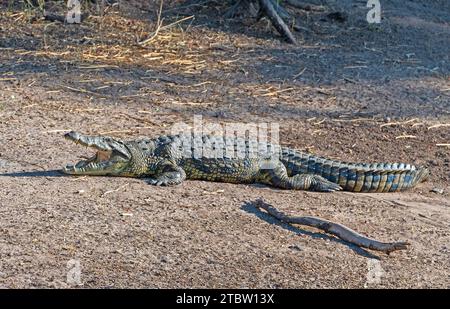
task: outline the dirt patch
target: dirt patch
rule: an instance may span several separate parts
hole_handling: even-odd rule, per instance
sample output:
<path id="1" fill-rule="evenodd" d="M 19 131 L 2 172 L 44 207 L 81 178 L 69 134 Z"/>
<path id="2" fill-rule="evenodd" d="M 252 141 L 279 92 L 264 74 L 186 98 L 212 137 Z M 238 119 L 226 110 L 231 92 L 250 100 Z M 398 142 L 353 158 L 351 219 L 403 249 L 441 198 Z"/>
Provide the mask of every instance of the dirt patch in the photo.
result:
<path id="1" fill-rule="evenodd" d="M 224 7 L 185 6 L 183 1 L 167 1 L 165 20 L 167 24 L 186 16 L 196 15 L 194 19 L 162 32 L 143 49 L 137 42 L 150 37 L 156 26 L 155 6 L 130 5 L 110 10 L 104 17 L 93 15 L 79 25 L 65 25 L 32 18 L 36 12 L 25 12 L 19 7 L 2 7 L 0 17 L 0 235 L 0 287 L 70 287 L 66 279 L 69 260 L 80 261 L 82 287 L 260 287 L 264 288 L 325 287 L 365 287 L 373 260 L 381 262 L 382 278 L 370 287 L 449 287 L 450 270 L 450 147 L 450 103 L 450 10 L 448 1 L 382 1 L 383 19 L 379 26 L 367 25 L 365 2 L 341 1 L 309 1 L 326 6 L 326 12 L 297 11 L 304 26 L 312 31 L 298 34 L 299 46 L 287 46 L 263 20 L 257 23 L 222 19 Z M 191 123 L 194 115 L 202 115 L 205 122 L 275 122 L 281 125 L 281 144 L 348 161 L 400 161 L 429 166 L 431 179 L 410 192 L 389 194 L 318 193 L 276 190 L 267 187 L 188 181 L 179 186 L 167 188 L 149 186 L 139 179 L 63 176 L 57 170 L 87 153 L 63 139 L 62 134 L 68 130 L 130 138 L 168 133 L 173 124 L 180 121 Z M 359 249 L 311 229 L 283 225 L 253 207 L 251 202 L 261 197 L 286 213 L 315 215 L 342 223 L 366 235 L 387 241 L 409 240 L 411 249 L 386 256 Z M 324 19 L 325 14 L 344 10 L 350 17 L 343 24 Z M 429 192 L 434 188 L 444 189 L 444 194 Z"/>

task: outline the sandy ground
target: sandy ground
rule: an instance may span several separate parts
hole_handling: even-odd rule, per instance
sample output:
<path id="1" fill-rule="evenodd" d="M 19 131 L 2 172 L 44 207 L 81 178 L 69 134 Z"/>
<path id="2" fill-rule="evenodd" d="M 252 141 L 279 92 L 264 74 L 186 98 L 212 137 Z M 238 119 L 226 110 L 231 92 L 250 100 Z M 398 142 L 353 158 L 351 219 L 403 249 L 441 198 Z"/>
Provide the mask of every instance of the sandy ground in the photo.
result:
<path id="1" fill-rule="evenodd" d="M 298 46 L 285 45 L 263 19 L 257 23 L 247 19 L 223 20 L 224 7 L 185 6 L 183 1 L 166 1 L 164 24 L 195 14 L 195 18 L 160 32 L 144 49 L 135 43 L 152 35 L 156 21 L 154 6 L 123 5 L 120 10 L 110 9 L 104 17 L 92 16 L 80 25 L 65 25 L 33 18 L 35 12 L 1 5 L 0 27 L 0 286 L 9 288 L 26 287 L 84 287 L 107 288 L 137 287 L 280 288 L 361 288 L 450 287 L 450 148 L 443 145 L 450 143 L 450 122 L 450 7 L 448 1 L 413 1 L 382 1 L 383 19 L 380 25 L 367 25 L 365 1 L 310 1 L 325 4 L 326 12 L 297 11 L 301 25 L 312 30 L 297 34 Z M 65 141 L 61 136 L 69 130 L 127 138 L 165 134 L 178 121 L 192 123 L 194 115 L 202 115 L 205 122 L 267 122 L 280 124 L 282 144 L 334 158 L 353 161 L 402 161 L 430 167 L 431 180 L 406 193 L 385 194 L 320 193 L 278 190 L 262 186 L 187 181 L 179 186 L 166 188 L 150 186 L 140 179 L 97 177 L 68 177 L 57 172 L 61 167 L 91 152 Z M 284 225 L 256 209 L 252 203 L 259 197 L 288 213 L 313 215 L 340 222 L 364 234 L 384 241 L 407 240 L 412 244 L 408 250 L 385 255 L 355 247 L 313 229 Z M 335 10 L 347 12 L 348 20 L 342 23 L 325 17 Z M 79 285 L 67 279 L 79 261 L 81 273 Z M 443 189 L 442 194 L 430 190 Z"/>

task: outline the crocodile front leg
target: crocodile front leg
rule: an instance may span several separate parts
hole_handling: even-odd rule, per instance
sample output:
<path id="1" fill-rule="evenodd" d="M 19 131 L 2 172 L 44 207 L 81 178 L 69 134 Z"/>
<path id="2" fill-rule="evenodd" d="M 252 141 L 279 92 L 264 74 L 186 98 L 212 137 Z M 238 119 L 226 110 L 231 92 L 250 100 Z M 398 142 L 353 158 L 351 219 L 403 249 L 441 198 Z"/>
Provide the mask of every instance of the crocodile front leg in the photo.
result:
<path id="1" fill-rule="evenodd" d="M 176 185 L 182 183 L 186 178 L 186 174 L 184 170 L 180 167 L 170 162 L 169 162 L 161 166 L 160 171 L 152 177 L 147 177 L 145 181 L 152 185 L 161 186 L 167 186 Z"/>
<path id="2" fill-rule="evenodd" d="M 342 189 L 339 185 L 328 180 L 318 175 L 310 174 L 299 174 L 289 177 L 286 168 L 281 162 L 272 169 L 262 170 L 259 181 L 279 188 L 285 189 L 304 190 L 324 192 L 332 192 L 337 191 Z"/>

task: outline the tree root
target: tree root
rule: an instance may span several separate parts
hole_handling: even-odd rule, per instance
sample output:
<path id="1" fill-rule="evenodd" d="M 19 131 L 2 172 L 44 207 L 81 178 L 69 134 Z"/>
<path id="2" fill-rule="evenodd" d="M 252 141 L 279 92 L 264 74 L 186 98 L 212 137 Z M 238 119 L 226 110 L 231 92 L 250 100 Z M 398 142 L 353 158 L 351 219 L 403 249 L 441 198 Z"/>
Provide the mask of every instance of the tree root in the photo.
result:
<path id="1" fill-rule="evenodd" d="M 275 10 L 278 14 L 284 21 L 288 21 L 293 19 L 293 18 L 285 8 L 281 5 L 279 0 L 269 0 L 270 4 L 271 3 Z"/>
<path id="2" fill-rule="evenodd" d="M 289 28 L 286 24 L 286 21 L 294 20 L 287 10 L 277 2 L 279 0 L 235 0 L 234 4 L 224 13 L 223 17 L 227 19 L 235 17 L 241 13 L 246 14 L 250 14 L 250 16 L 259 20 L 266 15 L 275 28 L 282 36 L 286 37 L 289 42 L 295 44 L 296 41 Z"/>
<path id="3" fill-rule="evenodd" d="M 381 242 L 371 238 L 366 237 L 343 225 L 316 217 L 307 216 L 299 217 L 288 216 L 262 200 L 258 199 L 255 203 L 256 207 L 265 210 L 268 214 L 285 223 L 303 225 L 317 228 L 335 236 L 343 240 L 359 247 L 371 249 L 376 251 L 380 251 L 388 254 L 391 252 L 398 250 L 405 250 L 410 243 L 404 242 L 395 242 L 389 243 Z"/>
<path id="4" fill-rule="evenodd" d="M 250 15 L 258 20 L 265 16 L 267 17 L 275 28 L 282 36 L 286 38 L 289 43 L 296 44 L 296 40 L 290 29 L 297 31 L 311 32 L 311 30 L 300 26 L 295 22 L 295 18 L 281 5 L 279 0 L 235 0 L 232 6 L 223 14 L 226 19 L 235 17 L 241 13 L 246 14 L 250 13 Z M 318 6 L 306 4 L 302 4 L 300 0 L 291 0 L 287 1 L 283 1 L 288 5 L 300 9 L 308 11 L 323 11 L 326 9 L 322 6 Z M 256 14 L 255 10 L 259 10 Z M 291 26 L 290 28 L 287 24 Z"/>
<path id="5" fill-rule="evenodd" d="M 280 8 L 276 9 L 271 0 L 259 0 L 260 10 L 260 15 L 266 15 L 278 32 L 287 38 L 288 41 L 293 44 L 296 44 L 296 41 L 292 33 L 289 28 L 284 21 L 280 16 L 279 12 L 285 12 L 285 10 Z M 278 3 L 274 5 L 279 6 Z M 284 16 L 286 14 L 280 13 Z"/>

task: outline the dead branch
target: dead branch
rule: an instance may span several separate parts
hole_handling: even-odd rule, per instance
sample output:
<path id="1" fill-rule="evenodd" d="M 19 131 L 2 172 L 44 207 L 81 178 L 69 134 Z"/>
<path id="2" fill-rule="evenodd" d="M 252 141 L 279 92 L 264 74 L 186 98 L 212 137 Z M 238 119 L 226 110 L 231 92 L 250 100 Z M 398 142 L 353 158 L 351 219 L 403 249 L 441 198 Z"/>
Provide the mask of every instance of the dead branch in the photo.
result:
<path id="1" fill-rule="evenodd" d="M 160 29 L 161 30 L 163 19 L 161 19 L 161 15 L 163 7 L 163 0 L 160 1 L 160 6 L 158 12 L 157 18 L 156 29 L 151 36 L 151 37 L 143 41 L 139 42 L 139 44 L 144 45 L 150 42 L 155 38 L 156 38 L 159 33 Z"/>
<path id="2" fill-rule="evenodd" d="M 397 242 L 389 243 L 381 242 L 371 238 L 366 237 L 343 225 L 316 217 L 307 216 L 297 217 L 289 216 L 279 211 L 259 198 L 255 203 L 255 207 L 264 209 L 268 214 L 285 223 L 303 225 L 317 228 L 335 236 L 343 240 L 359 247 L 366 248 L 387 253 L 388 254 L 391 252 L 398 250 L 405 250 L 410 243 L 404 242 Z"/>
<path id="3" fill-rule="evenodd" d="M 164 26 L 162 26 L 162 23 L 163 19 L 161 19 L 160 23 L 156 30 L 151 34 L 151 37 L 140 42 L 138 43 L 142 46 L 144 46 L 150 42 L 154 39 L 155 39 L 158 34 L 161 30 L 165 30 L 170 28 L 178 24 L 187 20 L 195 18 L 194 14 L 183 18 L 172 23 Z"/>

